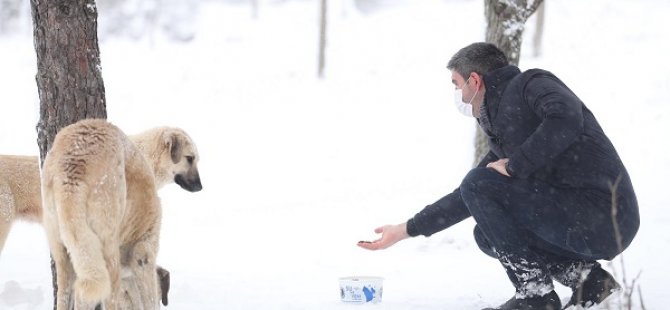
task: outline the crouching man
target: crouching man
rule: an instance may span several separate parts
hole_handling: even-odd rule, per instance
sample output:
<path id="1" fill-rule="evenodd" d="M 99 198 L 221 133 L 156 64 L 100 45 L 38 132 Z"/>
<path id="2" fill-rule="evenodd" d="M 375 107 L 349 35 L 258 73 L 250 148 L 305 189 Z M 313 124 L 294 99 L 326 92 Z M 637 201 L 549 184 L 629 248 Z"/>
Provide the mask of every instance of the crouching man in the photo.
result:
<path id="1" fill-rule="evenodd" d="M 506 56 L 496 46 L 486 43 L 474 43 L 458 51 L 447 65 L 457 92 L 457 104 L 462 113 L 475 117 L 489 139 L 490 152 L 466 175 L 457 189 L 419 212 L 405 223 L 380 227 L 374 231 L 383 235 L 374 242 L 359 242 L 359 246 L 371 250 L 385 249 L 401 240 L 418 235 L 429 236 L 472 216 L 476 223 L 473 236 L 483 252 L 499 260 L 517 291 L 511 299 L 495 309 L 561 309 L 561 302 L 554 289 L 553 280 L 572 288 L 573 294 L 567 306 L 578 305 L 585 307 L 598 304 L 619 287 L 614 278 L 600 266 L 597 260 L 611 260 L 629 246 L 639 227 L 638 205 L 630 178 L 614 147 L 588 108 L 562 81 L 548 71 L 537 69 L 521 72 L 517 67 L 509 65 Z"/>

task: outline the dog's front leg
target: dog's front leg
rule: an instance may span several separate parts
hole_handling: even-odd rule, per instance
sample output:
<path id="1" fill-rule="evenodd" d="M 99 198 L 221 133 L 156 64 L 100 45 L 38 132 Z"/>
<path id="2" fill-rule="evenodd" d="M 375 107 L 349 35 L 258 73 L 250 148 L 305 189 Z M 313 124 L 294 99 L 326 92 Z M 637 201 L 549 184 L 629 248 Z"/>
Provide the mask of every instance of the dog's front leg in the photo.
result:
<path id="1" fill-rule="evenodd" d="M 154 238 L 148 238 L 135 244 L 132 250 L 130 265 L 134 275 L 137 278 L 136 285 L 141 297 L 141 304 L 144 310 L 159 309 L 159 299 L 160 293 L 158 287 L 158 278 L 156 268 L 156 260 L 157 244 Z"/>
<path id="2" fill-rule="evenodd" d="M 137 310 L 142 309 L 141 299 L 140 291 L 137 284 L 139 278 L 134 275 L 133 270 L 127 266 L 123 266 L 122 270 L 121 289 L 121 296 L 118 305 L 118 310 Z"/>

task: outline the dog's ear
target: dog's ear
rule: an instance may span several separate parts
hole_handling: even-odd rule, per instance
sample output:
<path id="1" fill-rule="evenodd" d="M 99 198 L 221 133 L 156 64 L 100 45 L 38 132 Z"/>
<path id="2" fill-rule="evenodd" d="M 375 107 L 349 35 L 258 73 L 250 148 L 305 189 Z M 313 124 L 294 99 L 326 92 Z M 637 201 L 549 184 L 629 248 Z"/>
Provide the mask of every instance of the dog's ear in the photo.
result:
<path id="1" fill-rule="evenodd" d="M 179 162 L 182 156 L 183 150 L 183 145 L 178 136 L 175 132 L 169 131 L 164 134 L 164 141 L 167 148 L 169 149 L 172 160 L 175 164 Z"/>
<path id="2" fill-rule="evenodd" d="M 170 273 L 165 269 L 159 266 L 157 266 L 156 272 L 157 272 L 159 280 L 161 291 L 161 301 L 164 306 L 168 306 L 168 294 L 170 287 Z"/>

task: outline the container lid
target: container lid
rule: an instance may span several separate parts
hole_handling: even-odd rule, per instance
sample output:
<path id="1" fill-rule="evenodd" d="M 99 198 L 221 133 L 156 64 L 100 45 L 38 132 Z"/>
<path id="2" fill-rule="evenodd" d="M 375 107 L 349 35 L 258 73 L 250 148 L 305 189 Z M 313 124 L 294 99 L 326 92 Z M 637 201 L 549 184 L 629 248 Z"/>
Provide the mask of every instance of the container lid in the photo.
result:
<path id="1" fill-rule="evenodd" d="M 372 276 L 349 276 L 347 277 L 340 277 L 339 280 L 342 281 L 350 281 L 354 282 L 363 281 L 382 281 L 383 279 L 382 277 Z"/>

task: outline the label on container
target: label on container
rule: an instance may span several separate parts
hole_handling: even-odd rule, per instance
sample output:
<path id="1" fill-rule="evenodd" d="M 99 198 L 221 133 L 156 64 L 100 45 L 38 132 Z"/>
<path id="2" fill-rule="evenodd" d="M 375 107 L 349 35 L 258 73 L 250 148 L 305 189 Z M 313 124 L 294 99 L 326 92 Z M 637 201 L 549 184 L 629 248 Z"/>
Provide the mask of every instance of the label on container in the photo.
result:
<path id="1" fill-rule="evenodd" d="M 380 278 L 367 279 L 363 278 L 344 278 L 340 280 L 340 289 L 341 299 L 343 302 L 358 303 L 368 303 L 366 302 L 376 303 L 381 301 L 382 293 L 382 282 Z"/>

